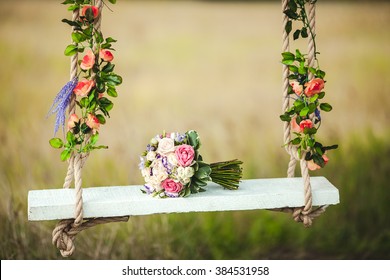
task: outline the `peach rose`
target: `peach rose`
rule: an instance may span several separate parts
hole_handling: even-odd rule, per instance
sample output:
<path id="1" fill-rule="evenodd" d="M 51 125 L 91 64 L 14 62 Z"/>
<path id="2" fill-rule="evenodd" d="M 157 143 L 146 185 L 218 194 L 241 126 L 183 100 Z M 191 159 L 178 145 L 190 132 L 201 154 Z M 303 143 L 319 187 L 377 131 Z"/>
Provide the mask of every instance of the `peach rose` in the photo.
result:
<path id="1" fill-rule="evenodd" d="M 73 91 L 77 96 L 84 97 L 88 95 L 88 94 L 94 86 L 95 84 L 94 80 L 90 80 L 84 79 L 80 81 L 79 81 Z"/>
<path id="2" fill-rule="evenodd" d="M 177 147 L 175 152 L 179 165 L 185 167 L 190 166 L 194 158 L 195 154 L 195 152 L 192 146 L 184 144 Z"/>
<path id="3" fill-rule="evenodd" d="M 79 121 L 79 117 L 75 114 L 71 114 L 69 117 L 69 119 L 67 125 L 69 130 L 73 129 Z"/>
<path id="4" fill-rule="evenodd" d="M 300 126 L 297 124 L 296 117 L 294 117 L 291 119 L 290 126 L 291 124 L 291 129 L 295 132 L 300 133 L 301 131 Z"/>
<path id="5" fill-rule="evenodd" d="M 313 122 L 310 120 L 309 119 L 301 121 L 299 125 L 300 129 L 300 132 L 303 132 L 305 128 L 312 128 L 313 126 Z"/>
<path id="6" fill-rule="evenodd" d="M 96 19 L 99 13 L 99 9 L 95 6 L 87 5 L 88 6 L 84 6 L 81 11 L 80 14 L 81 17 L 85 17 L 88 10 L 90 9 L 93 15 L 93 18 Z"/>
<path id="7" fill-rule="evenodd" d="M 297 95 L 301 95 L 301 94 L 303 90 L 303 86 L 299 84 L 299 82 L 295 80 L 291 80 L 293 81 L 290 81 L 290 85 L 291 85 L 293 90 Z"/>
<path id="8" fill-rule="evenodd" d="M 312 160 L 311 160 L 307 163 L 308 165 L 308 169 L 312 171 L 314 171 L 320 169 L 321 167 Z M 323 159 L 324 161 L 326 165 L 329 160 L 328 158 L 325 154 L 323 155 L 322 156 Z"/>
<path id="9" fill-rule="evenodd" d="M 95 115 L 91 114 L 88 114 L 88 116 L 86 122 L 85 122 L 87 126 L 94 130 L 98 130 L 100 126 L 99 120 L 98 119 Z"/>
<path id="10" fill-rule="evenodd" d="M 177 194 L 183 189 L 183 185 L 179 182 L 175 182 L 175 181 L 171 179 L 167 179 L 162 182 L 162 186 L 165 191 L 172 194 Z"/>
<path id="11" fill-rule="evenodd" d="M 112 52 L 106 49 L 101 49 L 99 52 L 99 57 L 104 61 L 108 62 L 112 61 L 114 57 L 112 53 L 110 53 Z"/>
<path id="12" fill-rule="evenodd" d="M 95 56 L 93 52 L 89 49 L 84 56 L 81 62 L 80 67 L 80 68 L 84 70 L 88 70 L 92 68 L 95 63 Z"/>
<path id="13" fill-rule="evenodd" d="M 310 97 L 321 92 L 324 87 L 324 80 L 323 80 L 319 78 L 315 78 L 305 84 L 305 95 L 309 97 Z"/>

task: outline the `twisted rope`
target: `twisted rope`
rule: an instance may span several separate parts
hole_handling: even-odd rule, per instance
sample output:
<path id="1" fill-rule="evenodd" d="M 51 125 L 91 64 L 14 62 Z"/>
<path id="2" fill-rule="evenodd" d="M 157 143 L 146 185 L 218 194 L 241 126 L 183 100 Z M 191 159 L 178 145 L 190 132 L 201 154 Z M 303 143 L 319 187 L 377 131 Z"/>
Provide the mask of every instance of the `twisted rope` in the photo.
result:
<path id="1" fill-rule="evenodd" d="M 118 217 L 104 217 L 88 219 L 84 220 L 83 215 L 82 179 L 82 169 L 90 153 L 79 154 L 81 153 L 74 154 L 74 152 L 69 159 L 67 173 L 65 177 L 63 188 L 70 188 L 73 181 L 75 185 L 75 210 L 74 219 L 66 219 L 58 222 L 52 233 L 52 243 L 60 250 L 62 257 L 68 257 L 72 255 L 75 250 L 74 239 L 78 233 L 93 226 L 113 222 L 127 222 L 130 216 Z M 77 76 L 78 66 L 78 55 L 77 53 L 71 57 L 70 76 L 70 80 Z M 95 26 L 95 30 L 100 31 L 101 25 L 101 16 L 103 5 L 102 0 L 97 0 L 96 5 L 99 10 L 99 14 L 94 24 Z M 69 114 L 75 113 L 76 102 L 74 94 L 72 95 L 69 107 Z M 79 18 L 79 10 L 74 10 L 72 16 L 73 22 Z M 96 45 L 93 46 L 93 51 L 96 52 Z M 86 138 L 87 143 L 90 137 L 89 134 Z"/>
<path id="2" fill-rule="evenodd" d="M 294 177 L 295 170 L 297 162 L 300 161 L 301 172 L 304 185 L 304 206 L 297 208 L 288 208 L 274 209 L 272 210 L 291 213 L 295 221 L 304 223 L 303 224 L 307 227 L 311 226 L 312 220 L 324 212 L 327 206 L 321 206 L 315 209 L 312 206 L 312 193 L 309 173 L 304 153 L 299 157 L 296 147 L 291 144 L 291 127 L 288 122 L 284 122 L 284 132 L 283 137 L 284 143 L 290 143 L 284 147 L 290 156 L 287 172 L 287 177 L 289 178 Z M 315 45 L 314 41 L 315 31 L 315 3 L 309 2 L 309 24 L 312 34 L 309 38 L 308 47 L 308 63 L 309 67 L 313 67 L 315 63 Z M 283 97 L 282 108 L 283 113 L 290 107 L 290 103 L 288 94 L 289 82 L 289 71 L 288 66 L 283 64 L 282 73 L 282 79 L 283 83 L 282 90 Z M 283 41 L 282 46 L 282 52 L 289 52 L 289 36 L 285 29 L 286 24 L 288 20 L 288 16 L 283 12 L 287 9 L 289 0 L 282 0 L 283 28 L 283 32 L 282 37 Z M 312 79 L 312 74 L 310 74 L 309 79 Z"/>

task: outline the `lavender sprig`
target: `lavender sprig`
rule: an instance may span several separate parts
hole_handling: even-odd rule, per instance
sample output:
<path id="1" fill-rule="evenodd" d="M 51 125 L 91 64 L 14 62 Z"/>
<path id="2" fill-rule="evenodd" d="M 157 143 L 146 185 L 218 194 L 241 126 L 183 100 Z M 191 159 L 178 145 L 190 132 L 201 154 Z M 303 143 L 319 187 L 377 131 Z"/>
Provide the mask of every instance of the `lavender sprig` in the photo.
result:
<path id="1" fill-rule="evenodd" d="M 55 98 L 51 107 L 47 115 L 47 117 L 51 116 L 52 114 L 56 114 L 56 117 L 54 131 L 54 135 L 56 134 L 61 124 L 64 132 L 65 120 L 66 110 L 69 105 L 71 99 L 71 95 L 78 82 L 78 80 L 77 76 L 71 80 L 65 84 L 65 85 L 60 91 Z"/>

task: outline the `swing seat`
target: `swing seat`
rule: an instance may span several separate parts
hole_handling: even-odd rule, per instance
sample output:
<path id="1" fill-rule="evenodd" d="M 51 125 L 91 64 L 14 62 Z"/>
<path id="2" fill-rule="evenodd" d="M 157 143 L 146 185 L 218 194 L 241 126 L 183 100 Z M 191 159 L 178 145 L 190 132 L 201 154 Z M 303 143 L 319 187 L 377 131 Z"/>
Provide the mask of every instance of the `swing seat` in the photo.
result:
<path id="1" fill-rule="evenodd" d="M 83 189 L 83 218 L 133 216 L 166 213 L 176 213 L 199 212 L 251 210 L 260 209 L 272 209 L 288 207 L 300 207 L 305 206 L 303 181 L 301 177 L 289 178 L 249 179 L 241 182 L 238 190 L 233 191 L 227 190 L 211 182 L 206 186 L 206 192 L 197 193 L 186 198 L 171 198 L 161 199 L 152 197 L 141 192 L 143 186 L 139 185 L 127 186 L 94 187 Z M 47 189 L 45 190 L 30 190 L 28 196 L 28 220 L 33 221 L 69 219 L 74 218 L 75 189 Z M 333 205 L 339 203 L 339 190 L 324 177 L 311 177 L 312 201 L 312 206 Z"/>

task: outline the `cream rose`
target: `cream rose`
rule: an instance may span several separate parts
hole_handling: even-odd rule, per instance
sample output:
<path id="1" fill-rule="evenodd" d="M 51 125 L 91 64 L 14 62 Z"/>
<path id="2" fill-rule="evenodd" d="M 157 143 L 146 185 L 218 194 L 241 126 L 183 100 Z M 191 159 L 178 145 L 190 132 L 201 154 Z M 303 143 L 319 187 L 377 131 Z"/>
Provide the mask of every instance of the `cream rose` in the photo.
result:
<path id="1" fill-rule="evenodd" d="M 170 153 L 175 151 L 175 149 L 174 140 L 170 138 L 162 138 L 159 142 L 157 150 L 157 153 L 164 155 L 168 155 Z"/>

